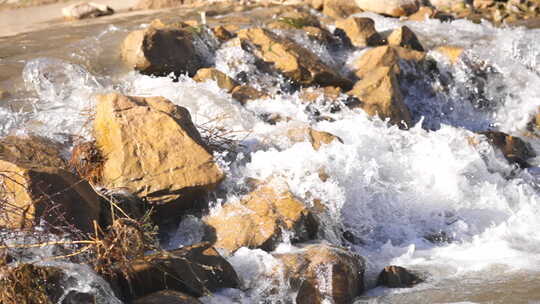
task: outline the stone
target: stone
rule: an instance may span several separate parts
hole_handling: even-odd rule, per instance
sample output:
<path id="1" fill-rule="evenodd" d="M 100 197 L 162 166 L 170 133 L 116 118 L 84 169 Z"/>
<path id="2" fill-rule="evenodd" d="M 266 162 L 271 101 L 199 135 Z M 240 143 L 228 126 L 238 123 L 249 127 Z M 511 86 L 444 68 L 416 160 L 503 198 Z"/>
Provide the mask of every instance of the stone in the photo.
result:
<path id="1" fill-rule="evenodd" d="M 213 33 L 216 38 L 222 43 L 227 41 L 235 37 L 236 35 L 230 31 L 224 26 L 220 26 L 222 25 L 215 27 L 212 30 Z"/>
<path id="2" fill-rule="evenodd" d="M 341 143 L 343 143 L 342 139 L 330 133 L 322 131 L 318 131 L 310 127 L 303 127 L 297 128 L 289 129 L 287 133 L 288 138 L 293 142 L 298 142 L 309 141 L 314 149 L 318 150 L 324 145 L 329 144 L 336 140 Z"/>
<path id="3" fill-rule="evenodd" d="M 178 291 L 194 297 L 199 297 L 222 288 L 238 288 L 240 284 L 238 276 L 231 265 L 208 243 L 197 244 L 170 251 L 162 251 L 131 262 L 131 269 L 129 281 L 119 274 L 116 278 L 113 285 L 118 286 L 122 292 L 123 301 L 129 301 L 164 290 Z M 163 297 L 171 294 L 169 293 L 162 294 Z"/>
<path id="4" fill-rule="evenodd" d="M 62 9 L 62 14 L 65 19 L 72 20 L 77 20 L 82 19 L 93 18 L 110 15 L 114 14 L 114 10 L 109 6 L 92 2 L 79 2 L 81 3 L 76 3 Z"/>
<path id="5" fill-rule="evenodd" d="M 216 82 L 218 86 L 228 92 L 231 92 L 238 84 L 230 77 L 224 73 L 214 68 L 204 68 L 198 70 L 196 74 L 193 78 L 196 82 L 204 82 L 210 80 L 212 80 Z"/>
<path id="6" fill-rule="evenodd" d="M 473 3 L 473 7 L 476 9 L 487 9 L 487 8 L 495 5 L 497 1 L 493 0 L 474 0 Z"/>
<path id="7" fill-rule="evenodd" d="M 419 4 L 417 0 L 379 0 L 375 1 L 371 0 L 356 0 L 356 3 L 360 9 L 371 12 L 390 16 L 395 17 L 407 16 L 412 14 L 416 12 L 419 8 Z"/>
<path id="8" fill-rule="evenodd" d="M 412 126 L 412 121 L 410 112 L 404 102 L 395 70 L 391 67 L 386 67 L 378 67 L 356 83 L 352 90 L 348 94 L 357 97 L 361 103 L 360 107 L 371 116 L 377 115 L 382 119 L 389 119 L 390 123 L 396 125 L 402 129 L 407 129 Z"/>
<path id="9" fill-rule="evenodd" d="M 459 60 L 464 51 L 464 48 L 456 46 L 444 45 L 446 46 L 442 46 L 435 48 L 437 49 L 433 50 L 445 56 L 452 64 L 456 64 Z"/>
<path id="10" fill-rule="evenodd" d="M 336 20 L 349 17 L 350 15 L 362 12 L 362 11 L 353 1 L 341 0 L 324 0 L 323 5 L 323 14 L 324 14 Z"/>
<path id="11" fill-rule="evenodd" d="M 179 25 L 166 25 L 158 21 L 154 21 L 148 28 L 141 30 L 137 30 L 129 33 L 123 41 L 121 47 L 121 57 L 125 64 L 145 75 L 166 76 L 172 73 L 178 75 L 187 73 L 188 75 L 193 76 L 199 68 L 206 67 L 203 56 L 199 54 L 194 42 L 196 33 Z"/>
<path id="12" fill-rule="evenodd" d="M 339 43 L 334 35 L 327 30 L 328 29 L 318 27 L 310 26 L 306 26 L 302 28 L 306 33 L 308 37 L 319 42 L 324 45 L 336 45 Z"/>
<path id="13" fill-rule="evenodd" d="M 46 138 L 33 135 L 28 136 L 9 136 L 0 140 L 0 159 L 5 161 L 21 163 L 29 166 L 44 167 L 53 167 L 65 169 L 67 168 L 67 164 L 61 156 L 61 151 L 63 147 L 58 143 Z"/>
<path id="14" fill-rule="evenodd" d="M 203 303 L 191 296 L 184 293 L 172 290 L 164 290 L 157 292 L 138 299 L 133 302 L 133 304 L 201 304 Z"/>
<path id="15" fill-rule="evenodd" d="M 97 105 L 94 123 L 94 135 L 101 154 L 105 157 L 102 170 L 102 183 L 108 188 L 124 188 L 152 204 L 170 204 L 171 212 L 178 212 L 191 206 L 191 198 L 212 189 L 223 179 L 224 175 L 214 161 L 211 153 L 191 120 L 189 111 L 162 97 L 132 97 L 114 93 L 97 96 Z"/>
<path id="16" fill-rule="evenodd" d="M 362 79 L 378 67 L 392 67 L 396 73 L 400 73 L 399 61 L 403 60 L 415 62 L 419 62 L 425 59 L 426 54 L 425 53 L 399 47 L 387 46 L 382 46 L 373 48 L 367 51 L 353 63 L 355 70 L 355 75 Z"/>
<path id="17" fill-rule="evenodd" d="M 364 290 L 363 277 L 364 279 L 365 263 L 363 258 L 345 249 L 321 243 L 296 245 L 301 249 L 290 253 L 280 254 L 273 254 L 273 256 L 282 262 L 284 266 L 285 277 L 289 282 L 292 289 L 298 292 L 296 299 L 296 303 L 301 304 L 315 304 L 330 303 L 343 304 L 352 303 L 356 297 L 360 295 Z"/>
<path id="18" fill-rule="evenodd" d="M 284 75 L 300 85 L 311 86 L 309 85 L 332 86 L 336 86 L 344 88 L 350 88 L 352 84 L 349 80 L 342 77 L 334 70 L 325 64 L 314 54 L 290 39 L 279 36 L 268 30 L 261 28 L 251 28 L 241 30 L 237 33 L 243 42 L 248 42 L 255 46 L 254 54 L 268 63 L 274 64 L 274 67 Z"/>
<path id="19" fill-rule="evenodd" d="M 424 52 L 424 49 L 414 32 L 406 26 L 401 26 L 392 32 L 387 39 L 388 40 L 388 44 L 393 46 L 397 46 L 422 52 Z"/>
<path id="20" fill-rule="evenodd" d="M 396 266 L 386 266 L 383 271 L 379 274 L 377 282 L 377 286 L 385 286 L 391 288 L 400 288 L 411 287 L 423 281 L 419 276 L 411 272 L 404 267 Z"/>
<path id="21" fill-rule="evenodd" d="M 259 248 L 271 252 L 282 239 L 284 231 L 292 231 L 292 241 L 296 242 L 310 240 L 317 231 L 317 224 L 307 207 L 300 201 L 287 189 L 275 188 L 271 185 L 264 184 L 258 186 L 255 190 L 237 202 L 226 203 L 217 213 L 207 216 L 204 221 L 215 234 L 215 247 L 224 249 L 231 253 L 242 247 Z"/>
<path id="22" fill-rule="evenodd" d="M 408 19 L 414 21 L 424 21 L 433 18 L 437 15 L 437 11 L 433 7 L 423 6 L 419 8 L 417 12 L 409 16 Z"/>
<path id="23" fill-rule="evenodd" d="M 268 95 L 248 85 L 241 85 L 234 88 L 231 93 L 232 93 L 232 97 L 243 105 L 252 100 L 254 100 L 268 97 Z"/>
<path id="24" fill-rule="evenodd" d="M 340 29 L 345 32 L 347 36 L 350 40 L 353 45 L 357 47 L 361 47 L 382 45 L 386 42 L 384 40 L 375 29 L 375 24 L 373 20 L 369 18 L 349 17 L 349 18 L 336 21 L 336 28 Z"/>
<path id="25" fill-rule="evenodd" d="M 480 134 L 486 136 L 490 144 L 501 151 L 504 156 L 510 163 L 516 164 L 523 169 L 531 166 L 527 163 L 527 160 L 533 157 L 536 157 L 536 153 L 533 149 L 530 144 L 522 140 L 521 138 L 509 135 L 505 133 L 497 131 L 487 131 L 485 132 L 480 132 Z"/>

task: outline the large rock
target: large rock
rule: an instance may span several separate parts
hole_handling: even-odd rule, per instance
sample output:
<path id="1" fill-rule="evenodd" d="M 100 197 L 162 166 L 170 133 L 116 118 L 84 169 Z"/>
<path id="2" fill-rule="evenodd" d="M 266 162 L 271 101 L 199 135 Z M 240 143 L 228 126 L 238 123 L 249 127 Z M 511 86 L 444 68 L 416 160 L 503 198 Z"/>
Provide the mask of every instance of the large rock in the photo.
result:
<path id="1" fill-rule="evenodd" d="M 141 298 L 134 301 L 133 304 L 201 304 L 203 303 L 191 296 L 181 292 L 170 290 L 163 290 L 146 296 Z"/>
<path id="2" fill-rule="evenodd" d="M 230 93 L 238 84 L 230 77 L 224 73 L 214 68 L 202 68 L 204 69 L 199 69 L 193 79 L 198 82 L 204 82 L 210 80 L 215 81 L 218 86 Z"/>
<path id="3" fill-rule="evenodd" d="M 317 231 L 317 224 L 307 207 L 293 196 L 291 192 L 287 190 L 275 189 L 267 185 L 262 185 L 239 202 L 226 204 L 220 211 L 207 217 L 205 221 L 215 233 L 215 246 L 233 252 L 241 247 L 258 248 L 268 251 L 272 251 L 282 239 L 284 232 L 289 231 L 293 232 L 292 241 L 303 241 L 311 239 Z"/>
<path id="4" fill-rule="evenodd" d="M 101 209 L 99 198 L 90 185 L 85 181 L 65 170 L 66 164 L 60 157 L 60 153 L 55 144 L 43 138 L 33 137 L 26 138 L 8 137 L 0 142 L 0 175 L 2 210 L 0 218 L 0 226 L 16 229 L 29 228 L 39 224 L 43 219 L 53 226 L 61 226 L 72 225 L 84 232 L 93 232 L 93 220 L 98 221 Z"/>
<path id="5" fill-rule="evenodd" d="M 124 40 L 121 47 L 121 57 L 126 64 L 144 74 L 160 76 L 165 76 L 173 73 L 177 75 L 186 73 L 191 76 L 195 74 L 198 69 L 205 66 L 203 56 L 197 48 L 195 42 L 195 37 L 196 33 L 180 26 L 176 25 L 166 25 L 158 21 L 154 21 L 148 28 L 131 32 Z"/>
<path id="6" fill-rule="evenodd" d="M 353 63 L 355 69 L 355 73 L 359 78 L 363 78 L 374 70 L 379 67 L 391 67 L 397 74 L 400 71 L 399 64 L 400 59 L 413 62 L 419 62 L 425 59 L 426 54 L 423 52 L 392 46 L 380 46 L 367 51 Z"/>
<path id="7" fill-rule="evenodd" d="M 365 11 L 368 11 L 380 14 L 383 14 L 395 17 L 398 17 L 410 15 L 416 12 L 419 8 L 419 4 L 417 0 L 379 0 L 375 1 L 371 0 L 355 0 L 359 8 Z"/>
<path id="8" fill-rule="evenodd" d="M 285 276 L 289 281 L 291 288 L 298 292 L 296 299 L 296 303 L 301 304 L 318 304 L 326 303 L 345 304 L 352 303 L 355 297 L 359 296 L 364 290 L 363 278 L 365 269 L 365 262 L 361 257 L 345 249 L 323 244 L 309 244 L 304 246 L 299 250 L 291 253 L 281 254 L 273 254 L 273 256 L 283 262 L 285 270 Z"/>
<path id="9" fill-rule="evenodd" d="M 384 40 L 375 29 L 375 24 L 373 20 L 369 18 L 349 17 L 349 18 L 336 21 L 336 28 L 340 29 L 345 32 L 347 36 L 353 45 L 357 47 L 375 46 L 384 44 Z"/>
<path id="10" fill-rule="evenodd" d="M 379 286 L 384 286 L 392 288 L 398 288 L 411 287 L 423 281 L 418 275 L 410 271 L 403 267 L 397 266 L 386 266 L 381 272 L 378 277 L 377 284 Z"/>
<path id="11" fill-rule="evenodd" d="M 507 160 L 511 163 L 516 164 L 523 168 L 526 168 L 530 166 L 526 161 L 531 158 L 536 156 L 535 152 L 530 145 L 530 144 L 517 137 L 511 136 L 505 133 L 497 131 L 487 131 L 479 133 L 486 136 L 490 144 L 499 149 Z"/>
<path id="12" fill-rule="evenodd" d="M 338 72 L 325 64 L 313 53 L 290 39 L 279 36 L 268 30 L 261 28 L 251 28 L 242 30 L 237 33 L 243 42 L 249 42 L 255 46 L 255 54 L 266 62 L 274 64 L 275 68 L 288 78 L 302 85 L 338 86 L 345 88 L 350 88 L 352 82 L 340 76 Z"/>
<path id="13" fill-rule="evenodd" d="M 395 68 L 386 66 L 376 68 L 355 84 L 354 88 L 348 93 L 356 97 L 360 100 L 362 109 L 372 116 L 377 115 L 382 119 L 389 119 L 390 123 L 398 126 L 404 130 L 412 126 L 412 121 L 410 112 L 403 100 Z"/>
<path id="14" fill-rule="evenodd" d="M 185 247 L 179 249 L 152 254 L 142 259 L 133 261 L 131 265 L 130 278 L 128 282 L 122 275 L 118 275 L 113 285 L 118 286 L 122 291 L 123 300 L 131 300 L 164 290 L 170 290 L 182 292 L 195 297 L 199 297 L 222 288 L 238 288 L 240 283 L 237 275 L 233 268 L 209 243 L 202 243 Z"/>
<path id="15" fill-rule="evenodd" d="M 353 1 L 343 0 L 323 0 L 323 14 L 335 19 L 340 19 L 349 17 L 350 15 L 362 12 L 362 11 Z"/>
<path id="16" fill-rule="evenodd" d="M 62 13 L 64 17 L 69 20 L 76 20 L 80 19 L 93 18 L 102 16 L 111 15 L 114 13 L 114 10 L 110 7 L 106 5 L 90 2 L 85 3 L 84 1 L 80 3 L 76 3 L 62 9 Z"/>
<path id="17" fill-rule="evenodd" d="M 406 26 L 401 26 L 392 32 L 387 39 L 389 45 L 398 46 L 422 52 L 425 51 L 414 32 Z"/>
<path id="18" fill-rule="evenodd" d="M 130 97 L 113 93 L 98 96 L 96 115 L 94 123 L 94 132 L 96 143 L 105 159 L 102 170 L 102 182 L 109 188 L 123 187 L 151 203 L 173 203 L 170 207 L 175 209 L 179 207 L 191 207 L 190 196 L 213 188 L 224 176 L 213 160 L 212 156 L 194 125 L 187 109 L 175 105 L 163 97 Z"/>

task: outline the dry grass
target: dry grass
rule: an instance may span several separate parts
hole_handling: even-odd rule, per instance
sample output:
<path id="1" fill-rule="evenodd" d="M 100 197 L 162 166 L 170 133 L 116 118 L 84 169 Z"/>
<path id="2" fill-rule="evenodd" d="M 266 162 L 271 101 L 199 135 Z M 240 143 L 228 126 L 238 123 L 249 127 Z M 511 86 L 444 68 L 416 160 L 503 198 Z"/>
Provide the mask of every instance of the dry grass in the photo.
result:
<path id="1" fill-rule="evenodd" d="M 204 123 L 196 125 L 204 141 L 212 151 L 219 152 L 227 152 L 234 153 L 238 152 L 241 147 L 241 142 L 250 135 L 244 131 L 240 131 L 232 130 L 224 126 L 225 125 L 224 121 L 230 119 L 229 115 L 224 114 L 210 119 Z"/>

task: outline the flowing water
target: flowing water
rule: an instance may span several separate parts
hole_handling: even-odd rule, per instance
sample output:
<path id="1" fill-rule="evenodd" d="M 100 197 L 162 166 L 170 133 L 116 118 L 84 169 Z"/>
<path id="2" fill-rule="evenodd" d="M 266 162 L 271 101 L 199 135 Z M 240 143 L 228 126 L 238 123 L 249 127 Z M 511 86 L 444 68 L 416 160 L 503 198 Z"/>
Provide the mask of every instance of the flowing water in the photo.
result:
<path id="1" fill-rule="evenodd" d="M 166 20 L 193 18 L 197 11 L 173 11 L 120 16 L 77 26 L 55 25 L 48 29 L 0 39 L 0 87 L 11 91 L 12 98 L 0 105 L 0 135 L 37 133 L 69 144 L 76 137 L 90 137 L 88 119 L 94 104 L 93 95 L 111 91 L 147 96 L 159 95 L 189 109 L 196 125 L 223 126 L 235 132 L 242 145 L 239 152 L 215 154 L 227 177 L 211 204 L 216 208 L 225 201 L 233 201 L 240 193 L 239 187 L 248 178 L 266 179 L 277 176 L 288 184 L 292 192 L 310 205 L 318 198 L 328 209 L 318 236 L 333 244 L 346 246 L 365 257 L 367 262 L 366 283 L 369 289 L 356 303 L 540 303 L 540 171 L 536 167 L 540 159 L 531 160 L 533 168 L 522 170 L 508 164 L 501 153 L 475 132 L 494 128 L 521 137 L 540 103 L 540 30 L 520 28 L 496 28 L 487 23 L 477 24 L 461 20 L 447 23 L 431 20 L 423 23 L 402 21 L 369 14 L 362 14 L 375 19 L 377 30 L 386 31 L 407 23 L 427 49 L 446 44 L 462 46 L 467 50 L 462 61 L 452 66 L 437 52 L 429 52 L 441 72 L 434 74 L 403 63 L 402 89 L 416 125 L 406 132 L 357 110 L 334 111 L 321 101 L 310 108 L 301 103 L 297 93 L 287 93 L 286 83 L 275 84 L 268 76 L 257 71 L 252 56 L 233 45 L 224 45 L 209 53 L 209 60 L 215 62 L 216 67 L 232 76 L 245 73 L 253 86 L 272 86 L 276 94 L 271 98 L 254 101 L 243 107 L 212 82 L 197 83 L 188 78 L 150 77 L 125 69 L 119 59 L 119 44 L 129 31 L 143 27 L 157 16 Z M 271 282 L 265 277 L 279 262 L 266 252 L 243 248 L 228 258 L 245 284 L 243 290 L 224 290 L 202 299 L 203 303 L 240 303 L 279 302 L 293 298 L 284 282 L 280 292 L 268 294 Z M 410 289 L 374 288 L 377 275 L 384 266 L 392 264 L 404 266 L 424 274 L 427 282 Z M 308 124 L 339 136 L 345 144 L 332 143 L 315 152 L 309 143 L 291 143 L 286 136 L 287 129 Z M 345 72 L 350 70 L 350 63 L 363 53 L 331 49 L 310 41 L 301 32 L 283 32 L 314 51 L 330 65 L 338 66 Z M 169 248 L 201 241 L 203 231 L 200 220 L 190 215 L 184 219 L 168 240 Z M 76 288 L 97 290 L 106 295 L 106 285 L 87 270 L 77 270 L 66 266 L 67 272 L 89 274 L 76 276 Z M 214 24 L 230 22 L 231 17 L 218 12 L 210 19 Z M 265 122 L 268 115 L 295 118 L 272 125 Z M 527 137 L 527 141 L 540 153 L 540 139 Z M 318 176 L 321 167 L 331 177 L 324 182 Z M 285 242 L 277 251 L 294 250 L 294 246 Z M 256 9 L 245 14 L 256 17 L 265 10 Z M 112 297 L 102 297 L 103 303 L 117 303 Z M 439 236 L 439 242 L 428 242 L 429 236 Z M 346 241 L 342 236 L 344 230 L 349 234 Z"/>

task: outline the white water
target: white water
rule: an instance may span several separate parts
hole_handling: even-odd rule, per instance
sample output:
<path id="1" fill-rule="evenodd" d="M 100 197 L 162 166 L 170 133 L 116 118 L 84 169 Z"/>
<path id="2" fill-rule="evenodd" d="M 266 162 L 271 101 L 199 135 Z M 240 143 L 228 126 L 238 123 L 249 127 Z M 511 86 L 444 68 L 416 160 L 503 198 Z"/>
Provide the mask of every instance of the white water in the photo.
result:
<path id="1" fill-rule="evenodd" d="M 466 21 L 447 23 L 429 21 L 424 23 L 406 22 L 419 36 L 425 47 L 447 44 L 465 46 L 467 50 L 464 61 L 453 67 L 435 53 L 431 53 L 443 74 L 454 78 L 447 92 L 442 91 L 440 78 L 428 80 L 421 72 L 404 66 L 404 71 L 417 76 L 406 83 L 406 102 L 413 112 L 416 125 L 409 131 L 399 130 L 376 118 L 370 118 L 360 110 L 331 113 L 321 105 L 319 109 L 324 115 L 334 118 L 334 122 L 317 122 L 296 95 L 283 94 L 250 103 L 244 108 L 213 83 L 198 84 L 185 77 L 176 82 L 166 77 L 154 78 L 133 72 L 120 76 L 111 86 L 82 67 L 51 59 L 37 59 L 27 63 L 24 76 L 28 90 L 35 90 L 34 113 L 16 114 L 2 108 L 2 133 L 24 129 L 59 139 L 59 134 L 90 136 L 83 122 L 87 120 L 80 112 L 93 106 L 92 94 L 116 89 L 131 95 L 159 95 L 189 109 L 196 124 L 222 125 L 236 131 L 244 147 L 236 156 L 216 154 L 220 164 L 227 172 L 227 178 L 220 188 L 228 193 L 212 204 L 238 199 L 244 179 L 277 177 L 287 183 L 293 193 L 310 205 L 316 197 L 325 204 L 329 212 L 324 218 L 319 236 L 336 245 L 346 245 L 366 258 L 368 267 L 366 275 L 367 287 L 372 288 L 378 272 L 386 265 L 395 264 L 429 273 L 428 282 L 407 290 L 372 289 L 367 294 L 373 296 L 417 292 L 435 287 L 451 289 L 477 276 L 489 284 L 491 278 L 503 278 L 516 273 L 540 271 L 540 203 L 536 177 L 531 173 L 514 168 L 480 136 L 472 132 L 493 127 L 519 136 L 540 104 L 540 44 L 540 30 L 498 29 L 486 24 L 477 25 Z M 261 299 L 292 298 L 284 281 L 276 298 L 268 298 L 268 273 L 274 271 L 275 260 L 267 253 L 257 250 L 241 249 L 229 259 L 243 280 L 244 291 L 227 290 L 202 300 L 206 303 L 255 303 Z M 331 132 L 343 139 L 344 144 L 333 143 L 315 152 L 309 143 L 291 143 L 285 135 L 288 129 L 310 123 L 316 129 Z M 233 76 L 242 71 L 253 76 L 254 66 L 248 55 L 232 47 L 219 49 L 215 59 L 217 67 Z M 200 237 L 200 226 L 192 219 L 182 223 L 170 246 L 196 242 Z M 379 32 L 399 26 L 401 21 L 365 14 L 375 20 Z M 442 232 L 452 238 L 450 243 L 431 244 L 424 236 Z M 271 125 L 261 119 L 266 114 L 278 114 L 293 120 Z M 476 108 L 478 81 L 484 82 L 486 107 Z M 478 63 L 488 66 L 485 79 L 470 76 Z M 341 238 L 344 229 L 362 241 L 354 245 Z M 259 75 L 250 80 L 256 86 L 268 86 L 269 79 Z M 331 178 L 324 183 L 319 179 L 318 173 L 322 167 Z M 339 60 L 350 62 L 357 53 L 348 54 Z M 481 143 L 475 147 L 468 143 L 472 136 Z M 526 138 L 538 149 L 540 142 L 534 138 Z M 285 243 L 280 250 L 293 249 Z M 326 57 L 328 50 L 317 48 Z M 20 121 L 29 122 L 24 128 Z"/>

